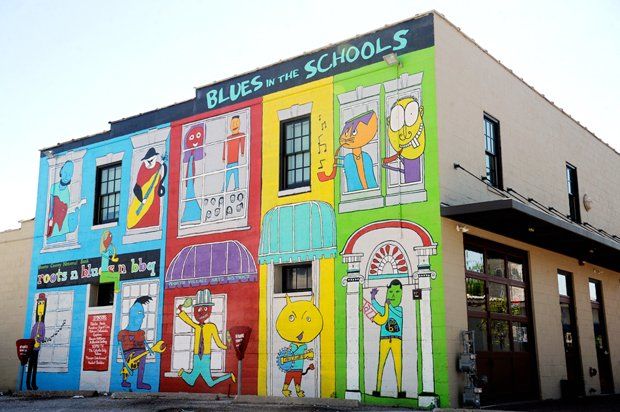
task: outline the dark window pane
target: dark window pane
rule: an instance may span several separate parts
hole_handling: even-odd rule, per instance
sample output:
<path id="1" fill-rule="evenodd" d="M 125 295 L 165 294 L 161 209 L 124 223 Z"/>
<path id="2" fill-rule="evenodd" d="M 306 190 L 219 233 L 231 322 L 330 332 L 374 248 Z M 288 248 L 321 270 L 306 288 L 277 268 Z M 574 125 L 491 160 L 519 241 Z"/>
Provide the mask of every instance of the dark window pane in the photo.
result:
<path id="1" fill-rule="evenodd" d="M 488 351 L 487 324 L 487 320 L 478 318 L 468 318 L 468 330 L 474 331 L 474 336 L 475 352 Z"/>
<path id="2" fill-rule="evenodd" d="M 484 263 L 483 253 L 472 250 L 465 250 L 465 258 L 466 270 L 468 271 L 482 273 L 484 267 Z"/>
<path id="3" fill-rule="evenodd" d="M 519 281 L 523 282 L 523 267 L 522 263 L 512 262 L 514 261 L 508 261 L 508 272 L 510 279 Z"/>
<path id="4" fill-rule="evenodd" d="M 487 268 L 486 273 L 493 276 L 505 277 L 504 268 L 504 257 L 496 255 L 492 253 L 489 253 L 487 259 Z"/>
<path id="5" fill-rule="evenodd" d="M 509 332 L 508 325 L 508 321 L 496 320 L 491 320 L 490 325 L 491 338 L 492 346 L 493 351 L 510 351 Z"/>
<path id="6" fill-rule="evenodd" d="M 525 316 L 526 312 L 525 289 L 520 287 L 510 286 L 510 314 L 517 316 Z"/>
<path id="7" fill-rule="evenodd" d="M 527 324 L 519 322 L 512 322 L 512 330 L 514 351 L 529 351 L 528 337 L 527 328 Z"/>
<path id="8" fill-rule="evenodd" d="M 491 282 L 490 281 L 488 285 L 489 291 L 489 311 L 497 313 L 507 313 L 507 294 L 506 285 Z"/>
<path id="9" fill-rule="evenodd" d="M 486 300 L 485 283 L 484 281 L 472 278 L 466 278 L 466 286 L 467 302 L 468 310 L 477 311 L 486 311 Z"/>

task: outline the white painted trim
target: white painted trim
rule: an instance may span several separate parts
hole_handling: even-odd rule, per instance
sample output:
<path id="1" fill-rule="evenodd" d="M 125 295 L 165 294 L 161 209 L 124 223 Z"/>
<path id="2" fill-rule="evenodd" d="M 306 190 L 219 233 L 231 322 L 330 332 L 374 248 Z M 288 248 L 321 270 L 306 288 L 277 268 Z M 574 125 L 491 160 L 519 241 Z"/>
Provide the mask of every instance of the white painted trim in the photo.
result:
<path id="1" fill-rule="evenodd" d="M 118 221 L 114 221 L 116 222 L 109 222 L 109 223 L 93 225 L 91 228 L 91 230 L 98 230 L 102 229 L 111 228 L 118 226 Z"/>
<path id="2" fill-rule="evenodd" d="M 310 192 L 312 187 L 308 186 L 303 186 L 305 187 L 301 187 L 290 189 L 280 190 L 278 193 L 278 197 L 288 196 L 291 195 Z"/>
<path id="3" fill-rule="evenodd" d="M 108 154 L 101 157 L 96 158 L 96 162 L 95 162 L 97 167 L 104 165 L 122 161 L 124 154 L 124 152 L 121 152 L 117 153 L 108 153 Z"/>
<path id="4" fill-rule="evenodd" d="M 288 108 L 278 110 L 278 117 L 280 121 L 284 121 L 298 117 L 308 115 L 312 112 L 312 101 L 304 104 L 296 104 Z"/>

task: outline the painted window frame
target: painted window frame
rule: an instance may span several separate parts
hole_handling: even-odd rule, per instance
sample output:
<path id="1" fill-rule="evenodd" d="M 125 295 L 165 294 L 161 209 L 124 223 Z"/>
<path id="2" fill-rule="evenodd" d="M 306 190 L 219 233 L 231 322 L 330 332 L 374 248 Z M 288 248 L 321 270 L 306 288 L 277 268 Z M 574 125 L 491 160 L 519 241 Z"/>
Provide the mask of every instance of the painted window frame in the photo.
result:
<path id="1" fill-rule="evenodd" d="M 366 110 L 371 104 L 379 120 L 378 124 L 377 135 L 367 145 L 376 145 L 376 150 L 373 150 L 373 154 L 376 154 L 376 165 L 373 161 L 373 168 L 377 184 L 376 188 L 353 191 L 346 191 L 346 180 L 343 167 L 340 168 L 340 194 L 339 213 L 378 208 L 384 206 L 384 199 L 382 195 L 382 189 L 381 152 L 381 120 L 382 116 L 381 105 L 381 84 L 377 84 L 365 87 L 361 86 L 351 91 L 343 93 L 337 96 L 339 103 L 339 126 L 336 132 L 337 136 L 339 136 L 346 122 L 344 114 L 344 110 L 351 110 L 355 112 L 354 116 L 362 113 L 368 110 L 356 111 L 356 107 L 363 106 Z"/>
<path id="2" fill-rule="evenodd" d="M 223 173 L 226 180 L 226 171 L 232 169 L 223 168 L 207 172 L 203 169 L 200 173 L 196 173 L 191 177 L 195 182 L 200 181 L 203 186 L 202 193 L 189 200 L 194 199 L 201 202 L 201 217 L 199 222 L 182 223 L 181 219 L 184 209 L 184 205 L 188 199 L 184 198 L 185 184 L 189 179 L 184 177 L 187 170 L 185 162 L 179 162 L 179 171 L 178 226 L 178 236 L 182 237 L 214 232 L 237 230 L 243 230 L 248 228 L 248 213 L 250 198 L 251 157 L 252 125 L 252 111 L 250 107 L 241 109 L 183 124 L 181 128 L 180 151 L 181 160 L 188 150 L 184 149 L 184 141 L 186 133 L 196 125 L 203 124 L 206 136 L 202 146 L 206 152 L 207 148 L 225 144 L 227 135 L 217 139 L 207 142 L 206 138 L 209 134 L 207 130 L 209 122 L 216 122 L 223 119 L 228 123 L 235 115 L 245 118 L 245 130 L 241 133 L 245 133 L 244 159 L 245 163 L 233 168 L 240 172 L 245 169 L 245 179 L 239 178 L 239 189 L 221 191 L 216 193 L 206 194 L 204 189 L 206 177 Z M 214 199 L 220 195 L 224 199 L 223 208 L 227 208 L 227 201 L 232 193 L 244 194 L 241 201 L 245 204 L 242 215 L 207 222 L 207 216 L 204 204 L 209 198 Z M 199 162 L 207 162 L 204 156 Z"/>
<path id="3" fill-rule="evenodd" d="M 157 341 L 158 331 L 158 326 L 160 291 L 160 284 L 159 280 L 143 280 L 139 281 L 124 282 L 121 287 L 121 294 L 119 298 L 120 302 L 120 326 L 119 331 L 126 328 L 128 321 L 128 313 L 136 298 L 140 296 L 150 296 L 153 300 L 145 305 L 145 318 L 143 322 L 147 324 L 142 329 L 145 333 L 145 338 L 146 342 L 152 345 Z M 156 357 L 150 353 L 146 357 L 146 362 L 151 363 L 156 362 Z M 131 294 L 130 287 L 139 286 L 139 291 L 137 295 Z M 120 353 L 116 353 L 117 362 L 123 363 Z M 147 286 L 147 293 L 142 293 L 143 286 Z M 152 320 L 152 326 L 149 322 L 149 315 Z M 152 291 L 152 286 L 156 287 L 154 293 Z M 149 332 L 153 333 L 149 337 Z"/>
<path id="4" fill-rule="evenodd" d="M 405 183 L 401 182 L 391 184 L 390 179 L 395 172 L 389 170 L 385 170 L 386 176 L 386 206 L 392 205 L 419 202 L 425 202 L 427 199 L 427 195 L 425 179 L 425 153 L 421 153 L 420 160 L 421 180 L 418 182 Z M 423 107 L 422 92 L 423 71 L 412 74 L 404 73 L 398 78 L 383 83 L 385 91 L 385 118 L 389 118 L 391 112 L 389 112 L 396 101 L 403 97 L 416 97 L 420 107 Z M 386 121 L 385 128 L 385 153 L 387 157 L 395 154 L 387 136 L 387 128 L 389 127 Z"/>
<path id="5" fill-rule="evenodd" d="M 71 183 L 72 187 L 71 194 L 71 206 L 80 205 L 86 202 L 82 195 L 83 173 L 83 159 L 87 150 L 79 150 L 48 157 L 47 161 L 48 165 L 48 173 L 47 194 L 45 214 L 46 230 L 51 206 L 50 197 L 50 193 L 52 186 L 60 180 L 55 177 L 59 174 L 62 165 L 67 161 L 72 161 L 74 164 L 74 173 Z M 67 240 L 63 242 L 48 243 L 48 237 L 45 233 L 43 239 L 43 245 L 41 253 L 80 248 L 79 239 L 79 221 L 76 230 L 67 234 Z"/>
<path id="6" fill-rule="evenodd" d="M 74 290 L 67 291 L 45 292 L 47 300 L 46 314 L 45 316 L 46 338 L 57 332 L 62 324 L 61 320 L 65 320 L 66 322 L 62 329 L 50 342 L 46 342 L 42 344 L 39 354 L 38 367 L 38 372 L 50 372 L 61 373 L 68 372 L 70 352 L 71 352 L 71 333 L 73 316 L 74 300 Z M 52 300 L 50 296 L 57 296 L 56 302 L 60 302 L 61 297 L 65 296 L 69 297 L 69 304 L 62 307 L 58 306 L 54 308 L 50 305 Z M 61 361 L 58 361 L 59 357 L 54 355 L 57 348 L 66 348 L 66 354 Z M 39 293 L 35 293 L 32 317 L 32 325 L 36 320 L 36 298 Z M 54 360 L 50 362 L 45 362 L 45 352 L 53 350 L 50 358 Z M 56 313 L 56 322 L 52 326 L 49 321 L 50 318 L 49 313 Z M 54 342 L 54 339 L 58 339 L 58 336 L 67 336 L 67 341 L 62 343 Z M 59 313 L 67 314 L 64 319 L 58 316 Z"/>
<path id="7" fill-rule="evenodd" d="M 167 142 L 170 135 L 170 127 L 165 127 L 153 129 L 146 132 L 137 134 L 131 137 L 132 149 L 130 180 L 128 190 L 128 207 L 134 197 L 133 190 L 133 186 L 142 162 L 141 159 L 151 146 L 159 153 L 162 158 L 167 156 Z M 161 239 L 163 234 L 163 227 L 164 211 L 167 206 L 167 199 L 165 194 L 161 201 L 159 225 L 145 228 L 125 228 L 125 233 L 122 239 L 122 243 L 126 244 L 144 241 L 155 240 Z M 163 186 L 168 186 L 166 181 Z M 162 162 L 166 163 L 166 159 Z"/>
<path id="8" fill-rule="evenodd" d="M 175 354 L 178 353 L 189 358 L 187 362 L 188 367 L 184 370 L 192 370 L 193 366 L 193 344 L 194 334 L 193 329 L 188 326 L 180 319 L 176 313 L 176 308 L 180 305 L 187 299 L 194 299 L 195 295 L 174 296 L 174 317 L 172 322 L 173 327 L 170 362 L 170 369 L 164 376 L 177 378 L 178 374 L 179 368 L 175 368 Z M 227 294 L 212 294 L 211 297 L 214 302 L 221 301 L 221 311 L 213 311 L 210 319 L 214 316 L 221 316 L 222 320 L 221 325 L 216 325 L 222 341 L 226 343 L 227 307 Z M 223 375 L 226 371 L 226 351 L 219 348 L 213 344 L 211 349 L 212 363 L 213 365 L 213 354 L 216 353 L 221 357 L 221 368 L 217 369 L 211 369 L 214 376 L 219 375 Z M 179 348 L 179 344 L 177 339 L 181 337 L 189 337 L 188 347 Z M 182 309 L 187 313 L 190 318 L 195 321 L 192 310 Z M 186 331 L 179 331 L 180 327 L 190 329 Z M 214 308 L 219 305 L 215 304 Z"/>

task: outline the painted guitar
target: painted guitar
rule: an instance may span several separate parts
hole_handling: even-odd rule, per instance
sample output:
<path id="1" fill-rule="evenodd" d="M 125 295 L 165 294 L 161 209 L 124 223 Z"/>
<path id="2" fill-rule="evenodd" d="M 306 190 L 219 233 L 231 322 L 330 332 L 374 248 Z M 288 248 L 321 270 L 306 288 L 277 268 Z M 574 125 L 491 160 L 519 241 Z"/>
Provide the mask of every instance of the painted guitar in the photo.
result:
<path id="1" fill-rule="evenodd" d="M 140 360 L 144 357 L 150 353 L 148 350 L 134 357 L 134 352 L 131 352 L 126 362 L 126 366 L 122 367 L 121 374 L 125 377 L 132 373 L 132 371 L 138 368 Z M 156 353 L 161 353 L 166 350 L 166 346 L 164 340 L 160 340 L 151 347 L 151 350 Z"/>
<path id="2" fill-rule="evenodd" d="M 277 361 L 278 366 L 282 371 L 287 372 L 292 369 L 295 361 L 308 359 L 309 360 L 314 360 L 314 353 L 313 349 L 308 349 L 302 354 L 296 355 L 292 355 L 292 351 L 289 347 L 285 347 L 280 350 L 278 354 Z"/>
<path id="3" fill-rule="evenodd" d="M 149 186 L 143 198 L 145 203 L 141 202 L 134 196 L 128 209 L 127 222 L 127 227 L 131 229 L 138 224 L 151 207 L 154 201 L 157 196 L 150 196 L 156 186 L 158 186 L 161 180 L 161 175 L 157 173 L 151 177 Z"/>

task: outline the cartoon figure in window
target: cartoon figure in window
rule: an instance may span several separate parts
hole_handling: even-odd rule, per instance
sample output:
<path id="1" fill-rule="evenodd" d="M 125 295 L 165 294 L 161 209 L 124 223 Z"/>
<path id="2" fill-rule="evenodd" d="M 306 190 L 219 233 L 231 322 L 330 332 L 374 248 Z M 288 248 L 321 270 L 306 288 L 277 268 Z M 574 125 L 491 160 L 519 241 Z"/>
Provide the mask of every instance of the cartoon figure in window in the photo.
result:
<path id="1" fill-rule="evenodd" d="M 127 221 L 127 228 L 131 229 L 144 228 L 159 226 L 160 222 L 160 214 L 162 198 L 166 192 L 163 184 L 167 174 L 167 167 L 165 163 L 166 155 L 162 156 L 158 162 L 159 153 L 151 146 L 141 160 L 141 164 L 137 174 L 136 181 L 133 190 L 134 197 L 128 208 Z"/>
<path id="2" fill-rule="evenodd" d="M 120 289 L 120 273 L 114 270 L 115 264 L 118 260 L 116 248 L 112 242 L 113 239 L 112 234 L 109 230 L 104 230 L 101 237 L 100 244 L 101 264 L 100 266 L 99 283 L 114 283 L 114 292 L 118 293 Z"/>
<path id="3" fill-rule="evenodd" d="M 151 302 L 152 298 L 148 296 L 142 296 L 137 298 L 129 310 L 128 319 L 128 323 L 125 329 L 118 332 L 118 338 L 120 354 L 123 360 L 123 366 L 121 370 L 122 379 L 121 386 L 127 389 L 131 389 L 131 384 L 128 377 L 133 374 L 134 370 L 138 370 L 136 382 L 136 388 L 142 390 L 151 390 L 151 385 L 143 381 L 144 377 L 146 362 L 146 356 L 149 354 L 161 353 L 165 351 L 166 347 L 163 341 L 159 341 L 151 346 L 146 340 L 145 331 L 141 329 L 145 318 L 145 305 Z"/>
<path id="4" fill-rule="evenodd" d="M 245 146 L 246 134 L 240 131 L 240 117 L 236 115 L 231 118 L 230 126 L 231 134 L 227 136 L 224 145 L 222 155 L 222 159 L 225 163 L 226 173 L 222 191 L 225 191 L 229 189 L 231 177 L 234 181 L 234 190 L 239 189 L 239 158 L 244 156 Z"/>
<path id="5" fill-rule="evenodd" d="M 184 309 L 192 306 L 192 298 L 187 298 L 182 305 L 177 306 L 177 316 L 194 330 L 193 364 L 190 372 L 185 371 L 183 368 L 179 369 L 178 376 L 184 380 L 188 385 L 193 386 L 200 375 L 208 386 L 212 387 L 219 383 L 229 379 L 236 383 L 236 376 L 232 373 L 226 373 L 221 376 L 214 378 L 211 373 L 211 366 L 212 340 L 221 350 L 226 350 L 227 346 L 221 340 L 219 333 L 215 324 L 211 322 L 207 322 L 211 315 L 214 304 L 212 300 L 211 292 L 207 289 L 203 289 L 197 293 L 193 307 L 193 314 L 196 321 L 192 320 Z"/>
<path id="6" fill-rule="evenodd" d="M 406 397 L 406 393 L 402 391 L 402 339 L 403 317 L 403 310 L 401 306 L 403 288 L 402 283 L 397 279 L 393 279 L 388 286 L 385 301 L 383 306 L 375 299 L 379 289 L 373 288 L 370 293 L 372 307 L 377 312 L 371 320 L 380 327 L 379 360 L 377 374 L 376 390 L 373 392 L 373 396 L 381 396 L 381 389 L 384 369 L 388 355 L 391 351 L 393 360 L 397 384 L 397 395 L 400 399 Z"/>
<path id="7" fill-rule="evenodd" d="M 45 317 L 47 306 L 47 299 L 45 293 L 40 293 L 36 301 L 36 320 L 31 329 L 30 339 L 34 339 L 34 346 L 28 361 L 28 367 L 26 381 L 26 386 L 28 390 L 37 390 L 38 388 L 36 382 L 38 362 L 39 353 L 41 346 L 41 344 L 45 342 Z"/>
<path id="8" fill-rule="evenodd" d="M 315 369 L 313 362 L 304 369 L 305 360 L 314 360 L 314 352 L 312 348 L 308 349 L 308 344 L 318 337 L 323 327 L 323 318 L 319 309 L 315 306 L 312 295 L 310 300 L 303 300 L 293 301 L 286 294 L 286 304 L 279 314 L 276 320 L 276 330 L 283 340 L 289 342 L 288 346 L 279 350 L 276 359 L 277 366 L 285 373 L 282 395 L 289 398 L 293 392 L 289 389 L 292 383 L 298 397 L 304 397 L 305 393 L 302 389 L 302 379 L 309 371 Z"/>
<path id="9" fill-rule="evenodd" d="M 75 232 L 79 222 L 79 207 L 86 202 L 83 198 L 77 205 L 70 205 L 71 197 L 70 186 L 74 171 L 74 164 L 70 159 L 61 166 L 58 181 L 50 186 L 49 211 L 46 230 L 47 243 L 61 242 L 67 240 L 67 234 Z"/>
<path id="10" fill-rule="evenodd" d="M 346 186 L 346 191 L 351 192 L 368 189 L 373 189 L 378 187 L 373 164 L 372 157 L 362 149 L 376 136 L 378 128 L 378 121 L 377 114 L 373 111 L 369 111 L 351 119 L 346 122 L 340 135 L 340 146 L 336 149 L 333 170 L 329 175 L 319 171 L 317 176 L 320 181 L 327 181 L 334 178 L 338 167 L 343 167 Z M 349 153 L 344 156 L 339 156 L 339 152 L 343 148 L 351 149 L 351 153 Z"/>
<path id="11" fill-rule="evenodd" d="M 201 206 L 196 198 L 195 187 L 196 164 L 204 158 L 204 146 L 205 129 L 204 124 L 197 124 L 190 128 L 185 135 L 183 149 L 184 149 L 182 162 L 185 164 L 186 171 L 185 176 L 186 179 L 184 183 L 186 188 L 185 193 L 185 199 L 181 221 L 182 223 L 193 222 L 199 222 L 201 219 Z"/>
<path id="12" fill-rule="evenodd" d="M 407 97 L 400 99 L 392 106 L 388 120 L 388 136 L 391 146 L 396 153 L 383 159 L 383 167 L 389 170 L 396 171 L 402 175 L 401 182 L 406 184 L 421 181 L 421 157 L 424 152 L 426 143 L 425 128 L 423 120 L 424 109 L 414 97 Z M 400 163 L 395 165 L 396 161 Z"/>

